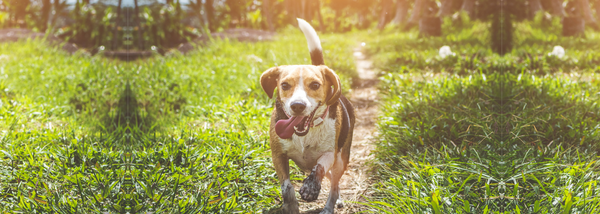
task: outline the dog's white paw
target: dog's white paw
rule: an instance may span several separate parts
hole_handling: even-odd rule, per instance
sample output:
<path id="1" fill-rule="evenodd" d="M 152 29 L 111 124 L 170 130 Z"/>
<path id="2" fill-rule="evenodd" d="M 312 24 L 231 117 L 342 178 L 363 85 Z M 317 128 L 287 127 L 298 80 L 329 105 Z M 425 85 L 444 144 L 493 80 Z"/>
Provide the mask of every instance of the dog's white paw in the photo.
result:
<path id="1" fill-rule="evenodd" d="M 341 199 L 338 199 L 336 202 L 336 208 L 343 208 L 345 204 L 344 203 Z"/>

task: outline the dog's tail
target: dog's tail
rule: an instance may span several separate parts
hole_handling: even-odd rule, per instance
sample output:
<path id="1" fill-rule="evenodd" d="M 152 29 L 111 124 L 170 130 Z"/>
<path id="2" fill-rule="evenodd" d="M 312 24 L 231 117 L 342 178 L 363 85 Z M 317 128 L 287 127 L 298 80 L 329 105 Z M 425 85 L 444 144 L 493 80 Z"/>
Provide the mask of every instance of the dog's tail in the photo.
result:
<path id="1" fill-rule="evenodd" d="M 299 27 L 304 34 L 307 40 L 309 50 L 311 58 L 311 60 L 313 65 L 324 65 L 324 61 L 321 44 L 320 40 L 314 28 L 308 23 L 304 20 L 299 18 L 297 19 L 298 21 Z"/>

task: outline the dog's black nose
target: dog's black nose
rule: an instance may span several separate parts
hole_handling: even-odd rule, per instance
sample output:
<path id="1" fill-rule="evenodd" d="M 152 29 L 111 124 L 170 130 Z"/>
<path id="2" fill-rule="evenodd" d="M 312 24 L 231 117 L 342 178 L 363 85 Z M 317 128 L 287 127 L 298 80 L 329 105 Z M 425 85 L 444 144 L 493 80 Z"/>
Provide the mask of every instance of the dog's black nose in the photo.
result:
<path id="1" fill-rule="evenodd" d="M 292 111 L 296 113 L 300 113 L 305 110 L 306 106 L 304 103 L 296 102 L 297 103 L 292 103 L 291 106 Z"/>

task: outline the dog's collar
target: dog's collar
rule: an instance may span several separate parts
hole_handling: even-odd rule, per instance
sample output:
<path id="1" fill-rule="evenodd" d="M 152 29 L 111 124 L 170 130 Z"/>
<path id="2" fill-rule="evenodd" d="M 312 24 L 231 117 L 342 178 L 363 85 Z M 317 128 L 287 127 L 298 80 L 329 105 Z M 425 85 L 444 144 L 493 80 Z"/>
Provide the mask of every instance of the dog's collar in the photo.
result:
<path id="1" fill-rule="evenodd" d="M 311 122 L 311 127 L 314 127 L 323 124 L 324 120 L 328 114 L 329 110 L 329 106 L 328 105 L 324 112 L 320 117 L 318 117 Z M 291 117 L 286 111 L 282 109 L 285 114 L 288 118 L 292 118 Z M 320 105 L 314 110 L 316 111 L 320 106 Z"/>

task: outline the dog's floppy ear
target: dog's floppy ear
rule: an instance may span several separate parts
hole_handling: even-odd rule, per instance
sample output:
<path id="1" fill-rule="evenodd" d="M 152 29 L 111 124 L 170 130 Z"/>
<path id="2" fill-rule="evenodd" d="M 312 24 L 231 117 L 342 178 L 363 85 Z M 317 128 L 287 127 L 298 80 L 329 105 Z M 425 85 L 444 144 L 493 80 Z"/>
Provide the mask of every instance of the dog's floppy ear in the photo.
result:
<path id="1" fill-rule="evenodd" d="M 260 78 L 261 85 L 266 94 L 270 97 L 268 98 L 273 98 L 273 94 L 275 89 L 277 86 L 277 81 L 280 74 L 280 72 L 279 67 L 274 67 L 269 69 L 262 74 Z"/>
<path id="2" fill-rule="evenodd" d="M 333 91 L 329 94 L 328 94 L 326 103 L 328 106 L 334 104 L 338 100 L 341 95 L 341 83 L 338 75 L 332 70 L 326 66 L 320 66 L 324 77 L 331 83 L 333 87 Z"/>

